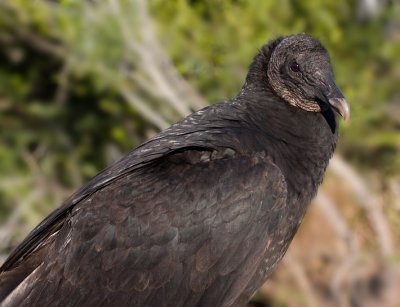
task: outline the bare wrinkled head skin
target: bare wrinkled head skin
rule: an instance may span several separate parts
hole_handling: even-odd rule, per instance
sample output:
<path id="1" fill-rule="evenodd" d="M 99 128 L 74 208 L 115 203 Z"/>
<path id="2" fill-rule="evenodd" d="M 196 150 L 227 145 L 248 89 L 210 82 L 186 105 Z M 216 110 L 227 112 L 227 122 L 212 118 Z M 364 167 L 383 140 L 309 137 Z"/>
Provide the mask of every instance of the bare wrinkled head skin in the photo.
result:
<path id="1" fill-rule="evenodd" d="M 325 110 L 330 106 L 336 110 L 346 121 L 349 117 L 351 111 L 343 95 L 338 88 L 336 84 L 328 53 L 319 41 L 306 34 L 299 34 L 286 37 L 282 39 L 272 52 L 268 67 L 268 78 L 271 85 L 276 94 L 291 104 L 304 110 L 312 112 L 320 112 Z"/>

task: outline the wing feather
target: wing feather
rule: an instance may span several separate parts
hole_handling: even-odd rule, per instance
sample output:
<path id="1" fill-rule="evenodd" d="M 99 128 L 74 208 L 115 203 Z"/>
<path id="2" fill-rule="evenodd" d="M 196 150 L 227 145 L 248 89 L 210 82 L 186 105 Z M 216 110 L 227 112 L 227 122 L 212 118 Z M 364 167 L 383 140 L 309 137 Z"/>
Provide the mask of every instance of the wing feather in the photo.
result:
<path id="1" fill-rule="evenodd" d="M 226 148 L 237 145 L 238 141 L 228 135 L 224 116 L 229 119 L 229 114 L 221 114 L 221 110 L 225 110 L 226 106 L 230 102 L 225 102 L 222 104 L 218 104 L 211 107 L 207 107 L 192 114 L 136 148 L 115 163 L 105 169 L 92 179 L 68 199 L 58 208 L 50 214 L 37 226 L 33 230 L 9 256 L 0 268 L 0 273 L 7 271 L 16 266 L 21 259 L 27 257 L 39 246 L 45 244 L 51 235 L 59 230 L 71 211 L 77 204 L 97 191 L 113 183 L 119 179 L 138 169 L 145 167 L 150 163 L 156 160 L 174 153 L 191 149 L 212 150 L 220 148 Z M 232 129 L 238 129 L 234 125 L 238 125 L 239 121 L 231 121 Z M 151 193 L 146 195 L 151 197 Z M 149 210 L 149 208 L 144 208 L 144 210 Z M 2 298 L 0 295 L 0 302 Z"/>
<path id="2" fill-rule="evenodd" d="M 113 304 L 128 302 L 135 306 L 186 306 L 190 303 L 206 305 L 212 302 L 233 302 L 247 286 L 263 259 L 267 242 L 277 236 L 268 226 L 269 219 L 277 219 L 276 223 L 283 223 L 286 200 L 286 185 L 278 168 L 265 157 L 250 158 L 238 156 L 194 163 L 182 163 L 183 156 L 187 157 L 187 152 L 181 152 L 164 158 L 119 178 L 111 185 L 104 186 L 74 206 L 53 242 L 49 245 L 48 253 L 43 259 L 43 264 L 26 279 L 36 281 L 29 287 L 29 295 L 23 298 L 24 292 L 9 295 L 19 304 L 13 305 L 9 298 L 10 306 L 31 306 L 34 299 L 39 305 L 61 305 L 73 296 L 77 303 L 88 305 L 102 304 L 113 298 Z M 58 293 L 55 298 L 51 293 Z"/>

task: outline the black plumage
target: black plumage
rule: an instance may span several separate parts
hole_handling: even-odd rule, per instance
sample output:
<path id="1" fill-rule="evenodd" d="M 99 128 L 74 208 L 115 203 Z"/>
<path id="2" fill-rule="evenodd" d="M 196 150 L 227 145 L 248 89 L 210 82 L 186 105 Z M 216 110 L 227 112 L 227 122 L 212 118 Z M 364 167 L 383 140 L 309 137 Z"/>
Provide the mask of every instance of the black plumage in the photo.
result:
<path id="1" fill-rule="evenodd" d="M 335 110 L 347 119 L 349 112 L 348 104 L 335 84 L 328 54 L 320 42 L 305 34 L 280 38 L 264 46 L 253 60 L 244 86 L 236 98 L 208 107 L 194 113 L 140 146 L 96 176 L 38 225 L 12 253 L 0 269 L 0 300 L 4 306 L 239 306 L 244 304 L 271 273 L 285 253 L 322 179 L 329 160 L 334 150 L 338 133 Z"/>

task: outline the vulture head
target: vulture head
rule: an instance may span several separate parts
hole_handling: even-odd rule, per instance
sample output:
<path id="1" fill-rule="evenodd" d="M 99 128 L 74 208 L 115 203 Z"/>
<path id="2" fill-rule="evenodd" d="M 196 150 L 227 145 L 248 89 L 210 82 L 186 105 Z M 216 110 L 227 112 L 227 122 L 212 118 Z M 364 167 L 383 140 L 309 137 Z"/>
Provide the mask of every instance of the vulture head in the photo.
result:
<path id="1" fill-rule="evenodd" d="M 285 37 L 275 41 L 275 46 L 272 50 L 268 64 L 267 73 L 269 83 L 276 94 L 292 105 L 311 112 L 322 112 L 331 107 L 346 120 L 350 117 L 350 109 L 343 95 L 336 84 L 328 53 L 319 41 L 306 34 L 300 34 Z"/>

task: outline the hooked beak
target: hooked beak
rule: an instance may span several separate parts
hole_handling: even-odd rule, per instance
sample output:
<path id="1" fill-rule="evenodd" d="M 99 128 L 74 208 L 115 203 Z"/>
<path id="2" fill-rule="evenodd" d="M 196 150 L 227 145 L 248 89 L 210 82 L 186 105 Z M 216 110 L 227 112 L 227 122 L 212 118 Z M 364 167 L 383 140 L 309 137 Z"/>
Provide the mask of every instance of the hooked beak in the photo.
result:
<path id="1" fill-rule="evenodd" d="M 322 91 L 322 95 L 323 101 L 324 101 L 330 105 L 336 112 L 342 116 L 345 121 L 348 121 L 350 117 L 350 108 L 348 103 L 344 96 L 339 89 L 335 83 L 333 77 L 329 79 L 328 86 L 326 86 Z"/>
<path id="2" fill-rule="evenodd" d="M 336 98 L 332 98 L 328 99 L 329 104 L 332 106 L 335 111 L 341 115 L 346 122 L 349 120 L 350 116 L 350 109 L 349 105 L 344 97 L 334 97 Z"/>

